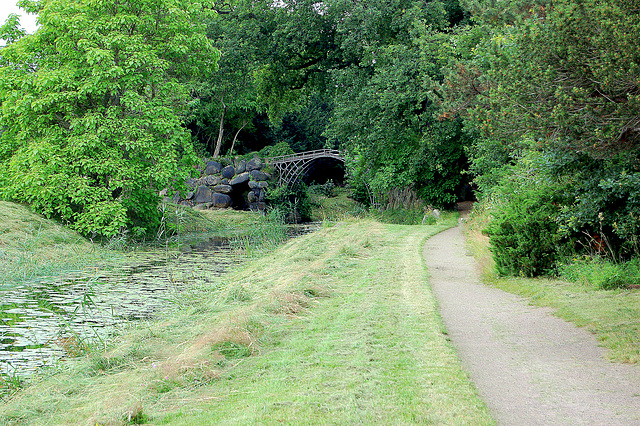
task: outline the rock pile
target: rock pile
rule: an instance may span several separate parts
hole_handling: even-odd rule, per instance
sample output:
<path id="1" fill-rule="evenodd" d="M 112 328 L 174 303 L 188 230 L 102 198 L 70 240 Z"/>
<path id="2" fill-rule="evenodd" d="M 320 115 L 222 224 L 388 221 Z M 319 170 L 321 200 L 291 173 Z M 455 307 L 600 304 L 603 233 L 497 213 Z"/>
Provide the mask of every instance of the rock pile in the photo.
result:
<path id="1" fill-rule="evenodd" d="M 173 196 L 169 196 L 168 190 L 164 190 L 159 194 L 164 197 L 165 201 L 192 207 L 196 209 L 225 208 L 231 207 L 243 209 L 248 207 L 252 210 L 265 210 L 265 197 L 271 176 L 263 170 L 263 163 L 260 158 L 255 157 L 249 161 L 241 160 L 235 161 L 233 165 L 223 165 L 215 161 L 209 161 L 203 167 L 199 179 L 192 178 L 187 181 L 187 186 L 191 189 L 182 197 L 177 190 Z"/>

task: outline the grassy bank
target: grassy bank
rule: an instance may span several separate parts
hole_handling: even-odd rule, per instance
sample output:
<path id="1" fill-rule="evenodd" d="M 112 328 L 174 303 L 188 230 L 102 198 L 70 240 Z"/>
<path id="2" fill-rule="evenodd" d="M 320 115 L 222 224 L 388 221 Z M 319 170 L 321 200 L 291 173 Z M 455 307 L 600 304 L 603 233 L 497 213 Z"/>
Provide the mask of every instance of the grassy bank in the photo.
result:
<path id="1" fill-rule="evenodd" d="M 88 267 L 116 267 L 123 262 L 128 263 L 127 254 L 139 250 L 146 250 L 162 247 L 173 252 L 179 251 L 182 247 L 215 237 L 220 237 L 236 241 L 241 249 L 273 243 L 277 244 L 285 240 L 284 228 L 258 213 L 224 210 L 198 212 L 190 208 L 169 204 L 162 206 L 163 215 L 162 222 L 156 234 L 143 241 L 135 241 L 125 234 L 117 236 L 107 241 L 94 242 L 63 226 L 30 211 L 26 206 L 0 200 L 0 287 L 29 282 L 48 277 L 55 277 L 82 270 Z"/>
<path id="2" fill-rule="evenodd" d="M 488 238 L 481 232 L 487 226 L 488 216 L 482 212 L 476 212 L 466 224 L 467 243 L 482 267 L 484 283 L 529 298 L 532 304 L 554 308 L 556 315 L 587 329 L 595 334 L 603 346 L 610 350 L 608 355 L 612 361 L 634 363 L 640 362 L 640 291 L 636 289 L 617 289 L 605 290 L 593 279 L 588 279 L 589 274 L 579 274 L 580 278 L 574 282 L 559 279 L 498 277 L 495 272 Z"/>
<path id="3" fill-rule="evenodd" d="M 290 241 L 273 252 L 244 265 L 206 288 L 195 286 L 180 299 L 181 309 L 157 322 L 140 323 L 125 331 L 108 352 L 94 353 L 62 365 L 57 372 L 44 376 L 1 406 L 1 420 L 9 424 L 274 424 L 278 423 L 313 424 L 412 424 L 416 423 L 485 424 L 493 423 L 470 383 L 445 335 L 434 301 L 426 283 L 427 275 L 419 251 L 426 238 L 454 223 L 451 216 L 437 225 L 413 227 L 381 224 L 373 221 L 350 221 L 327 226 L 317 232 Z"/>
<path id="4" fill-rule="evenodd" d="M 63 227 L 32 212 L 21 205 L 0 200 L 0 286 L 14 283 L 31 281 L 44 276 L 55 276 L 67 271 L 82 268 L 88 263 L 94 262 L 104 257 L 105 252 L 75 232 Z"/>

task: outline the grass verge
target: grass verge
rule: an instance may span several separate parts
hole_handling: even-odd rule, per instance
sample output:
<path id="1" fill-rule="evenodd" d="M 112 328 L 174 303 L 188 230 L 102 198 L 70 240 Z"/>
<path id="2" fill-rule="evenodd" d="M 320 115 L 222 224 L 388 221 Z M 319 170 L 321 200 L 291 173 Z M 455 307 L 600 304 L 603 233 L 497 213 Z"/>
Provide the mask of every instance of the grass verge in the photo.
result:
<path id="1" fill-rule="evenodd" d="M 617 362 L 632 363 L 640 362 L 640 291 L 636 289 L 616 289 L 604 290 L 598 280 L 602 279 L 601 274 L 576 274 L 579 279 L 574 282 L 559 279 L 498 277 L 495 271 L 488 238 L 481 233 L 489 220 L 487 214 L 477 210 L 466 223 L 465 230 L 469 247 L 481 266 L 484 282 L 506 291 L 527 297 L 532 304 L 554 308 L 556 315 L 594 333 L 603 346 L 610 350 L 608 354 L 610 359 Z M 604 268 L 599 268 L 600 273 Z"/>
<path id="2" fill-rule="evenodd" d="M 320 231 L 290 241 L 273 252 L 242 266 L 213 285 L 192 288 L 183 298 L 180 310 L 158 322 L 140 323 L 123 334 L 111 350 L 69 362 L 21 392 L 0 407 L 0 420 L 10 424 L 224 424 L 404 424 L 427 423 L 452 424 L 494 424 L 471 384 L 446 336 L 427 282 L 427 273 L 419 252 L 425 239 L 456 222 L 450 216 L 434 226 L 414 226 L 384 225 L 370 220 L 350 221 L 324 226 Z"/>

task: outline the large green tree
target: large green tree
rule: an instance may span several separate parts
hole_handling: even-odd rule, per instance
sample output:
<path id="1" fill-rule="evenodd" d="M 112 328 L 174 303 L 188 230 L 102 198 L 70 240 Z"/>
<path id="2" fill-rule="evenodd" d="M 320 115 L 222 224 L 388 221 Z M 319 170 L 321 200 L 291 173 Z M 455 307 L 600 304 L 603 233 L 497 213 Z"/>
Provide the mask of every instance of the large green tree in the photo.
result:
<path id="1" fill-rule="evenodd" d="M 158 190 L 185 180 L 194 158 L 189 134 L 183 123 L 194 85 L 215 69 L 219 54 L 206 35 L 206 22 L 214 14 L 212 1 L 204 0 L 43 0 L 30 5 L 32 11 L 38 11 L 40 28 L 34 35 L 25 37 L 0 51 L 0 124 L 3 130 L 0 139 L 0 194 L 3 198 L 30 203 L 34 209 L 50 217 L 56 217 L 85 234 L 111 236 L 128 227 L 140 233 L 153 228 L 158 220 Z"/>
<path id="2" fill-rule="evenodd" d="M 467 141 L 458 122 L 438 122 L 435 117 L 437 108 L 431 99 L 430 92 L 442 76 L 440 68 L 444 65 L 441 46 L 449 38 L 445 31 L 450 25 L 445 5 L 440 1 L 424 2 L 398 0 L 393 2 L 375 1 L 353 5 L 349 2 L 338 1 L 336 7 L 341 7 L 342 18 L 337 26 L 338 36 L 345 60 L 344 66 L 333 70 L 335 100 L 334 113 L 327 133 L 331 139 L 339 141 L 349 152 L 352 158 L 351 171 L 356 181 L 365 185 L 369 196 L 383 202 L 386 194 L 396 188 L 413 188 L 424 201 L 440 206 L 454 203 L 463 180 L 461 172 L 466 166 L 462 147 Z"/>
<path id="3" fill-rule="evenodd" d="M 444 119 L 461 114 L 474 141 L 469 150 L 473 170 L 485 194 L 498 196 L 498 209 L 510 210 L 518 194 L 509 194 L 505 187 L 521 191 L 534 181 L 538 190 L 546 182 L 563 182 L 563 185 L 547 184 L 547 192 L 562 192 L 553 195 L 555 216 L 551 217 L 566 242 L 577 241 L 576 247 L 593 248 L 594 239 L 608 242 L 607 251 L 623 257 L 639 253 L 640 207 L 636 182 L 640 179 L 640 67 L 640 48 L 638 2 L 618 0 L 513 0 L 502 2 L 491 0 L 465 0 L 473 11 L 476 24 L 456 34 L 451 45 L 453 61 L 441 90 Z M 520 219 L 498 215 L 507 223 Z M 540 159 L 533 163 L 526 160 L 533 157 Z"/>

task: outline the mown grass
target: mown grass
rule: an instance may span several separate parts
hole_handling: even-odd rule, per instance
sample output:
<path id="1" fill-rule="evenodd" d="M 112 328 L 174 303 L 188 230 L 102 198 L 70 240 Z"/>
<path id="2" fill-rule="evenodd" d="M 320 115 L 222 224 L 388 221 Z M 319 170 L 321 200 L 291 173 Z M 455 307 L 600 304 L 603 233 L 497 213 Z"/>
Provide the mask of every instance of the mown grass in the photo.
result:
<path id="1" fill-rule="evenodd" d="M 455 217 L 448 217 L 433 226 L 408 226 L 386 225 L 370 220 L 355 220 L 324 226 L 320 231 L 290 241 L 269 254 L 253 260 L 210 285 L 193 287 L 183 298 L 180 310 L 156 322 L 139 323 L 123 334 L 110 350 L 65 363 L 58 371 L 45 376 L 0 407 L 0 419 L 8 424 L 103 424 L 116 425 L 142 423 L 163 424 L 430 424 L 494 424 L 479 399 L 447 338 L 427 284 L 427 274 L 419 252 L 426 238 L 455 223 Z"/>
<path id="2" fill-rule="evenodd" d="M 476 211 L 465 225 L 468 245 L 481 265 L 483 279 L 486 283 L 507 291 L 529 298 L 532 304 L 554 308 L 556 315 L 587 329 L 595 334 L 603 346 L 609 350 L 608 355 L 610 359 L 617 362 L 632 363 L 640 362 L 640 291 L 636 289 L 603 289 L 602 282 L 608 282 L 612 270 L 618 271 L 617 267 L 612 269 L 602 264 L 598 265 L 598 261 L 578 263 L 568 269 L 575 278 L 575 281 L 549 278 L 513 278 L 497 276 L 490 250 L 489 239 L 481 233 L 490 218 L 484 211 Z"/>

